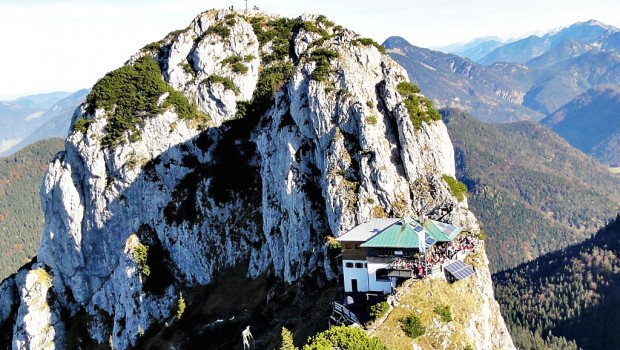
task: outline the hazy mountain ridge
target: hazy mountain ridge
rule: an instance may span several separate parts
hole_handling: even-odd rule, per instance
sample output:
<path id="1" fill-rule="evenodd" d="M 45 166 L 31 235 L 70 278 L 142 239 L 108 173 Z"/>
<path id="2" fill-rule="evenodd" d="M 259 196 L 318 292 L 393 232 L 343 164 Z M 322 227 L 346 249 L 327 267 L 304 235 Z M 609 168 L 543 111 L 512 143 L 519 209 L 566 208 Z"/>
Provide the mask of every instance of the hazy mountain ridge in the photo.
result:
<path id="1" fill-rule="evenodd" d="M 23 96 L 7 102 L 0 102 L 1 103 L 8 103 L 21 108 L 34 108 L 45 109 L 49 108 L 58 101 L 67 97 L 73 93 L 67 92 L 60 92 L 55 92 Z"/>
<path id="2" fill-rule="evenodd" d="M 21 97 L 15 100 L 7 102 L 0 102 L 0 156 L 6 156 L 11 154 L 31 143 L 51 137 L 66 137 L 70 120 L 74 110 L 83 100 L 88 90 L 81 90 L 75 93 L 58 92 Z"/>
<path id="3" fill-rule="evenodd" d="M 458 56 L 416 47 L 408 43 L 405 39 L 398 37 L 390 37 L 382 44 L 394 59 L 407 70 L 410 79 L 418 85 L 435 102 L 438 107 L 455 107 L 468 110 L 482 120 L 501 122 L 528 119 L 540 119 L 545 116 L 521 105 L 525 89 L 533 83 L 533 77 L 528 68 L 522 65 L 500 63 L 489 67 L 485 67 Z M 520 77 L 521 79 L 512 78 L 513 76 Z"/>
<path id="4" fill-rule="evenodd" d="M 620 164 L 620 145 L 618 137 L 620 133 L 620 86 L 599 86 L 582 94 L 540 122 L 555 131 L 575 147 L 598 158 L 602 162 L 613 165 Z"/>
<path id="5" fill-rule="evenodd" d="M 498 62 L 528 63 L 531 60 L 542 55 L 557 46 L 568 40 L 583 44 L 590 44 L 594 46 L 600 46 L 602 41 L 608 36 L 613 33 L 618 32 L 618 29 L 595 20 L 576 23 L 570 26 L 551 33 L 546 34 L 542 37 L 535 35 L 504 45 L 494 50 L 476 62 L 484 65 L 488 65 Z"/>
<path id="6" fill-rule="evenodd" d="M 506 44 L 508 42 L 498 37 L 480 37 L 482 38 L 477 38 L 465 43 L 454 44 L 446 46 L 434 48 L 432 49 L 453 54 L 467 58 L 473 61 L 477 61 L 495 49 Z"/>
<path id="7" fill-rule="evenodd" d="M 534 59 L 512 60 L 526 63 L 497 62 L 484 66 L 465 58 L 413 46 L 401 37 L 389 37 L 384 45 L 393 58 L 407 69 L 410 79 L 419 85 L 438 107 L 458 108 L 466 111 L 481 120 L 489 122 L 502 122 L 522 120 L 539 120 L 554 112 L 585 91 L 603 84 L 620 85 L 620 54 L 616 49 L 620 41 L 619 32 L 615 28 L 596 21 L 591 21 L 576 24 L 541 37 L 533 36 L 508 44 L 521 54 L 528 50 L 540 50 Z M 532 45 L 545 41 L 544 45 Z M 522 47 L 529 47 L 524 52 Z"/>

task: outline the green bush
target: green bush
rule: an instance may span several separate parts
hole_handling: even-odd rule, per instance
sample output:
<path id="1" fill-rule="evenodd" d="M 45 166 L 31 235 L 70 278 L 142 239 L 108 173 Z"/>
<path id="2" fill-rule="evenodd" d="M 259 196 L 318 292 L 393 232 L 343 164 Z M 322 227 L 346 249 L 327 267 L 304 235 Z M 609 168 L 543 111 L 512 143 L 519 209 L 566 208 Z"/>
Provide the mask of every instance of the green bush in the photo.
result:
<path id="1" fill-rule="evenodd" d="M 319 23 L 323 24 L 324 26 L 329 28 L 334 27 L 335 23 L 327 19 L 327 17 L 323 15 L 319 15 L 316 20 Z"/>
<path id="2" fill-rule="evenodd" d="M 236 24 L 236 18 L 235 20 L 236 15 L 234 14 L 227 14 L 225 17 L 225 21 L 226 25 L 230 26 L 234 26 L 232 25 Z"/>
<path id="3" fill-rule="evenodd" d="M 190 74 L 195 76 L 196 74 L 196 72 L 193 67 L 189 62 L 184 62 L 182 65 L 182 67 L 185 73 Z"/>
<path id="4" fill-rule="evenodd" d="M 185 311 L 186 307 L 186 303 L 182 293 L 180 293 L 177 302 L 177 311 L 176 315 L 178 319 L 181 319 Z"/>
<path id="5" fill-rule="evenodd" d="M 249 115 L 257 117 L 262 116 L 265 112 L 273 103 L 276 93 L 290 77 L 292 72 L 293 65 L 287 61 L 286 63 L 274 64 L 260 71 L 258 81 L 251 100 L 249 101 L 238 101 L 236 119 L 244 118 Z"/>
<path id="6" fill-rule="evenodd" d="M 311 53 L 310 60 L 317 63 L 315 70 L 311 74 L 311 79 L 314 80 L 323 82 L 327 80 L 329 73 L 330 60 L 339 57 L 338 51 L 320 48 Z"/>
<path id="7" fill-rule="evenodd" d="M 92 121 L 92 119 L 80 118 L 75 121 L 75 122 L 73 126 L 73 131 L 78 131 L 84 134 L 87 132 L 88 128 Z"/>
<path id="8" fill-rule="evenodd" d="M 431 101 L 424 97 L 416 95 L 420 92 L 418 87 L 411 83 L 407 82 L 402 82 L 397 85 L 397 90 L 403 98 L 403 102 L 413 124 L 415 129 L 419 129 L 423 122 L 428 123 L 434 121 L 441 120 L 441 116 L 434 108 Z M 425 109 L 419 107 L 424 104 Z"/>
<path id="9" fill-rule="evenodd" d="M 383 301 L 371 306 L 370 310 L 370 314 L 371 318 L 375 319 L 379 319 L 381 318 L 389 311 L 390 307 L 388 303 L 384 301 Z"/>
<path id="10" fill-rule="evenodd" d="M 137 266 L 139 271 L 148 277 L 150 274 L 150 268 L 147 263 L 148 257 L 148 252 L 149 248 L 141 243 L 139 243 L 132 249 L 132 255 L 135 262 Z"/>
<path id="11" fill-rule="evenodd" d="M 107 113 L 106 133 L 102 140 L 102 146 L 107 147 L 115 147 L 123 138 L 125 132 L 129 132 L 134 140 L 139 138 L 138 126 L 144 123 L 143 119 L 160 113 L 162 109 L 158 104 L 159 99 L 164 93 L 169 93 L 168 99 L 163 104 L 164 108 L 175 106 L 180 117 L 186 119 L 201 119 L 204 115 L 199 112 L 194 105 L 190 104 L 182 93 L 175 90 L 163 80 L 159 65 L 152 57 L 140 57 L 133 65 L 127 65 L 108 73 L 96 83 L 86 100 L 88 104 L 88 113 L 92 114 L 97 109 L 104 109 Z"/>
<path id="12" fill-rule="evenodd" d="M 397 85 L 397 90 L 401 95 L 405 96 L 407 95 L 420 93 L 420 88 L 415 85 L 409 82 L 404 81 L 406 82 L 402 82 Z"/>
<path id="13" fill-rule="evenodd" d="M 399 320 L 401 327 L 406 334 L 410 337 L 414 339 L 420 336 L 425 334 L 426 330 L 425 326 L 421 322 L 421 321 L 417 315 L 412 314 Z"/>
<path id="14" fill-rule="evenodd" d="M 159 66 L 152 58 L 142 57 L 132 65 L 127 65 L 107 74 L 96 83 L 86 100 L 89 104 L 91 114 L 96 109 L 102 108 L 108 112 L 107 118 L 106 133 L 102 141 L 104 147 L 116 146 L 126 131 L 137 132 L 137 125 L 143 124 L 142 117 L 155 114 L 159 112 L 157 101 L 159 97 L 169 89 L 161 77 Z"/>
<path id="15" fill-rule="evenodd" d="M 302 23 L 302 28 L 309 32 L 313 32 L 321 35 L 321 36 L 324 40 L 329 38 L 329 34 L 325 29 L 318 27 L 315 23 L 308 21 L 306 21 Z"/>
<path id="16" fill-rule="evenodd" d="M 230 78 L 217 75 L 214 74 L 205 79 L 205 82 L 211 86 L 213 84 L 222 84 L 225 88 L 230 90 L 236 93 L 238 95 L 239 91 L 235 84 L 234 84 Z"/>
<path id="17" fill-rule="evenodd" d="M 446 305 L 442 306 L 439 306 L 435 308 L 434 307 L 434 312 L 438 314 L 444 322 L 448 322 L 452 321 L 452 317 L 450 308 Z"/>
<path id="18" fill-rule="evenodd" d="M 465 184 L 455 179 L 451 176 L 446 174 L 443 174 L 442 176 L 444 180 L 448 185 L 451 192 L 459 202 L 463 201 L 467 196 L 468 192 L 468 190 Z"/>
<path id="19" fill-rule="evenodd" d="M 220 36 L 222 39 L 226 39 L 230 36 L 231 32 L 228 26 L 219 23 L 215 23 L 209 27 L 205 33 L 207 35 L 213 34 L 216 35 Z"/>
<path id="20" fill-rule="evenodd" d="M 160 51 L 162 44 L 162 42 L 158 42 L 153 42 L 144 46 L 141 50 L 144 51 L 149 51 L 154 53 L 158 53 Z"/>
<path id="21" fill-rule="evenodd" d="M 282 342 L 281 345 L 280 350 L 297 350 L 298 348 L 294 346 L 293 338 L 292 334 L 287 328 L 283 327 L 282 326 L 281 331 Z"/>
<path id="22" fill-rule="evenodd" d="M 342 325 L 343 326 L 332 327 L 326 331 L 320 333 L 309 339 L 303 350 L 320 350 L 343 349 L 352 350 L 389 350 L 381 341 L 376 338 L 368 336 L 361 327 L 349 327 Z"/>
<path id="23" fill-rule="evenodd" d="M 293 65 L 287 62 L 282 64 L 274 65 L 264 69 L 260 72 L 259 77 L 253 98 L 254 102 L 259 104 L 261 107 L 266 108 L 272 102 L 275 97 L 276 92 L 280 89 L 285 82 L 288 81 L 292 73 Z"/>
<path id="24" fill-rule="evenodd" d="M 313 61 L 319 61 L 323 59 L 331 60 L 332 59 L 337 58 L 339 57 L 339 53 L 337 51 L 329 49 L 321 48 L 317 49 L 311 53 L 310 59 Z"/>
<path id="25" fill-rule="evenodd" d="M 265 22 L 264 18 L 260 17 L 255 17 L 250 20 L 260 45 L 264 45 L 271 42 L 271 47 L 272 53 L 264 57 L 262 62 L 266 64 L 271 62 L 284 60 L 289 55 L 290 47 L 290 43 L 295 29 L 302 25 L 303 22 L 299 19 L 294 19 L 282 18 Z"/>
<path id="26" fill-rule="evenodd" d="M 247 73 L 248 69 L 242 62 L 245 60 L 239 56 L 230 56 L 222 61 L 222 64 L 229 65 L 231 66 L 233 71 L 239 73 L 243 74 Z"/>
<path id="27" fill-rule="evenodd" d="M 377 116 L 373 115 L 369 115 L 371 116 L 366 117 L 366 121 L 370 124 L 372 125 L 376 125 L 377 121 Z"/>
<path id="28" fill-rule="evenodd" d="M 243 64 L 239 62 L 238 62 L 231 65 L 232 66 L 232 70 L 237 73 L 245 74 L 248 72 L 248 68 Z"/>
<path id="29" fill-rule="evenodd" d="M 332 236 L 327 236 L 326 241 L 327 241 L 328 249 L 333 250 L 340 250 L 342 247 L 341 243 L 338 241 Z"/>
<path id="30" fill-rule="evenodd" d="M 361 38 L 353 40 L 353 44 L 357 46 L 357 45 L 370 46 L 370 45 L 375 46 L 380 53 L 383 54 L 386 52 L 384 47 L 377 43 L 377 42 L 370 38 Z"/>

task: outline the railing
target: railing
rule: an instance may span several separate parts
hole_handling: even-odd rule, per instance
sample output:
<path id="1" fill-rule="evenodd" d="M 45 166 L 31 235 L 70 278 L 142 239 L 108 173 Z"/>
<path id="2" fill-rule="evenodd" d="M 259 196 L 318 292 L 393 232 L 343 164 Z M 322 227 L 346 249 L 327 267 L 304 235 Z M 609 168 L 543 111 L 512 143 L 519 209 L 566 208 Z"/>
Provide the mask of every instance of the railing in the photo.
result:
<path id="1" fill-rule="evenodd" d="M 361 323 L 355 314 L 349 310 L 343 305 L 334 301 L 332 303 L 332 314 L 329 318 L 338 325 L 342 324 L 351 325 L 355 324 L 357 325 L 361 325 Z"/>

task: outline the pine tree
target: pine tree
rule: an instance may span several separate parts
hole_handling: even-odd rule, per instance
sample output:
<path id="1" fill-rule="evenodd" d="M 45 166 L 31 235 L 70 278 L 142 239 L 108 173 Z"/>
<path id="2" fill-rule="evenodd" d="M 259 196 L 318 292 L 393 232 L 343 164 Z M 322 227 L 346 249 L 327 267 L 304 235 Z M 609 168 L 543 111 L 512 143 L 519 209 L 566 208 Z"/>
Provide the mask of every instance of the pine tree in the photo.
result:
<path id="1" fill-rule="evenodd" d="M 282 328 L 281 332 L 282 340 L 282 346 L 281 344 L 280 350 L 297 350 L 299 349 L 294 346 L 292 334 L 287 328 L 283 327 Z"/>

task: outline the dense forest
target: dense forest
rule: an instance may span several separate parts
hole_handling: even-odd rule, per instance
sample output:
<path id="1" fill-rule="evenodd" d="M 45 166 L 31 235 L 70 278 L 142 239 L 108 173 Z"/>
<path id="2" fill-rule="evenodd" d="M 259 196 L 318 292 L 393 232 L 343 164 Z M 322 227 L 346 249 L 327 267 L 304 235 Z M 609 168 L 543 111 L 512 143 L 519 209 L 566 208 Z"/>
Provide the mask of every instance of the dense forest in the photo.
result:
<path id="1" fill-rule="evenodd" d="M 487 124 L 456 110 L 445 110 L 442 112 L 454 145 L 458 179 L 465 183 L 470 191 L 469 204 L 488 236 L 487 250 L 493 271 L 500 271 L 584 240 L 605 224 L 608 219 L 615 217 L 620 207 L 620 177 L 571 146 L 548 129 L 530 122 L 521 122 L 506 124 Z"/>
<path id="2" fill-rule="evenodd" d="M 57 152 L 64 148 L 64 140 L 56 138 L 35 143 L 8 157 L 0 158 L 0 250 L 2 254 L 0 261 L 0 280 L 4 279 L 33 257 L 39 247 L 44 218 L 42 213 L 39 192 L 47 166 Z"/>
<path id="3" fill-rule="evenodd" d="M 521 349 L 534 349 L 547 348 L 554 349 L 578 348 L 587 349 L 620 349 L 620 334 L 617 330 L 620 323 L 620 242 L 620 214 L 618 217 L 595 235 L 582 243 L 560 251 L 542 256 L 530 262 L 494 275 L 496 298 L 500 303 L 502 312 L 517 346 Z M 574 342 L 569 346 L 565 340 Z"/>

